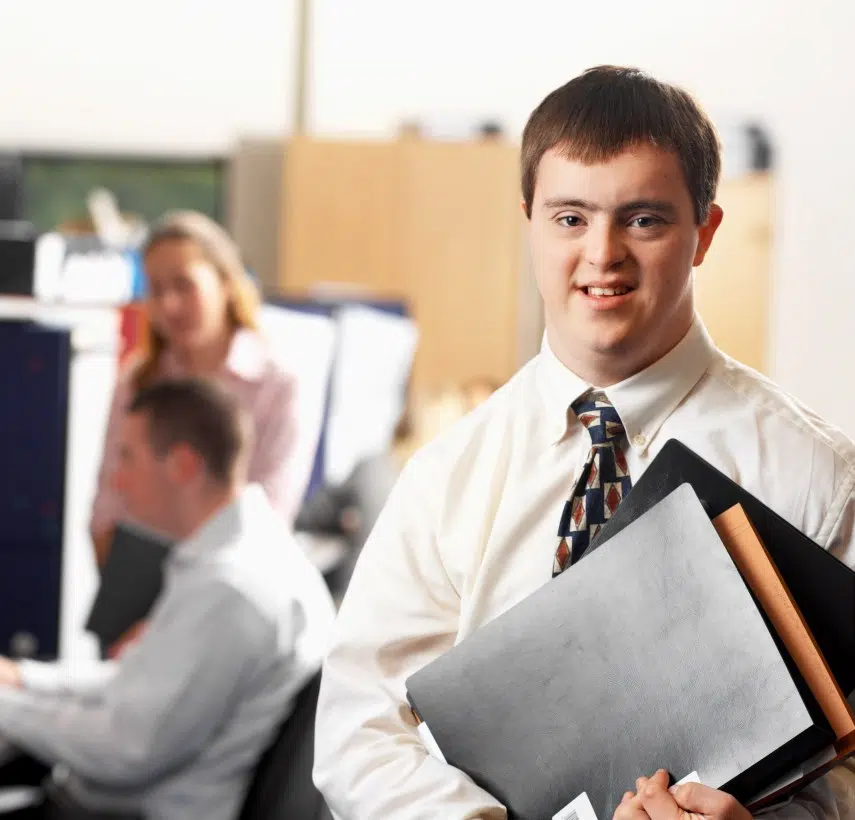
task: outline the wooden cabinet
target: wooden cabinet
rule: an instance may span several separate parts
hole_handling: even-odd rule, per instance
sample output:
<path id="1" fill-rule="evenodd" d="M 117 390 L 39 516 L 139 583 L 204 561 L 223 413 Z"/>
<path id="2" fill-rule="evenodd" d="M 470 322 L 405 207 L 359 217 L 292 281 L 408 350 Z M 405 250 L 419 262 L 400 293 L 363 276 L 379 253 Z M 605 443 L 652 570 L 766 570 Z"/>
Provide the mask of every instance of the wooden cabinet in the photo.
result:
<path id="1" fill-rule="evenodd" d="M 534 287 L 524 272 L 523 217 L 519 202 L 518 147 L 504 142 L 443 143 L 404 139 L 392 142 L 335 142 L 297 138 L 288 144 L 284 166 L 284 228 L 281 235 L 280 286 L 289 291 L 309 289 L 325 282 L 362 287 L 370 293 L 404 298 L 408 301 L 422 333 L 413 378 L 420 386 L 435 387 L 480 376 L 505 381 L 532 350 L 522 336 L 539 339 L 537 320 L 521 315 L 521 304 L 531 305 L 530 295 L 520 292 Z"/>
<path id="2" fill-rule="evenodd" d="M 704 262 L 695 272 L 696 307 L 716 343 L 728 354 L 767 375 L 771 366 L 770 334 L 772 287 L 771 243 L 773 211 L 772 177 L 768 174 L 759 173 L 725 180 L 721 183 L 717 200 L 724 210 L 724 218 Z"/>

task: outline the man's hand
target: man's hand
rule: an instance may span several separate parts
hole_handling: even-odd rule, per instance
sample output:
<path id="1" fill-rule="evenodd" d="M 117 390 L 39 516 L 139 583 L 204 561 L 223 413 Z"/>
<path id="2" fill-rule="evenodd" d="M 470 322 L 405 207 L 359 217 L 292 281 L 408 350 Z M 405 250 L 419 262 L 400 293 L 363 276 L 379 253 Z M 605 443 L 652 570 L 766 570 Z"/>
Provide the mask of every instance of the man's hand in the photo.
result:
<path id="1" fill-rule="evenodd" d="M 19 664 L 7 658 L 0 656 L 0 686 L 5 686 L 15 688 L 21 687 L 22 683 Z"/>
<path id="2" fill-rule="evenodd" d="M 637 783 L 637 794 L 628 792 L 615 814 L 615 820 L 645 820 L 645 816 L 651 820 L 751 820 L 751 813 L 733 797 L 721 791 L 696 783 L 686 783 L 672 789 L 667 788 L 667 774 L 660 770 L 650 779 L 641 778 Z"/>
<path id="3" fill-rule="evenodd" d="M 624 794 L 622 801 L 616 810 L 614 816 L 614 820 L 651 820 L 645 810 L 640 796 L 642 792 L 649 783 L 655 783 L 663 789 L 668 789 L 669 775 L 665 770 L 659 770 L 649 779 L 644 777 L 636 779 L 636 792 L 629 791 Z"/>

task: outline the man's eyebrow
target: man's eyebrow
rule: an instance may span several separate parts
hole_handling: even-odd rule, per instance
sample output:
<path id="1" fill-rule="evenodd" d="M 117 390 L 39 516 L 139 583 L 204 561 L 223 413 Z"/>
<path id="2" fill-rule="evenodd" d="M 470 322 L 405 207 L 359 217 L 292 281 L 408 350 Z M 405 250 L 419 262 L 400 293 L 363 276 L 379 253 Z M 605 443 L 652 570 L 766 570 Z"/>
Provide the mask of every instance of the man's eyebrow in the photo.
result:
<path id="1" fill-rule="evenodd" d="M 599 206 L 593 203 L 581 199 L 560 197 L 557 197 L 544 200 L 543 207 L 547 209 L 576 208 L 583 210 L 596 211 L 602 210 Z"/>
<path id="2" fill-rule="evenodd" d="M 640 199 L 620 204 L 616 210 L 619 213 L 625 213 L 644 210 L 667 215 L 673 215 L 677 213 L 674 204 L 664 200 L 648 199 Z M 574 208 L 591 212 L 598 212 L 604 210 L 601 206 L 583 199 L 562 197 L 555 197 L 544 200 L 543 207 L 548 210 L 553 210 L 567 208 Z"/>
<path id="3" fill-rule="evenodd" d="M 617 210 L 621 213 L 625 213 L 635 211 L 651 211 L 665 215 L 672 215 L 676 214 L 676 207 L 671 203 L 665 200 L 645 199 L 640 199 L 620 205 Z"/>

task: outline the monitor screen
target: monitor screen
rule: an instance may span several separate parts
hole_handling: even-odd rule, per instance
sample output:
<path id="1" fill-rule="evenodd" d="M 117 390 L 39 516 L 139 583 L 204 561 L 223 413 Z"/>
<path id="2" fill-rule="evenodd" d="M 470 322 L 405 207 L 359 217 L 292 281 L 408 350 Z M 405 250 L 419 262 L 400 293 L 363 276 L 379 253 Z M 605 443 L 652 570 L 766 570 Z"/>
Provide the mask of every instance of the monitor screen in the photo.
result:
<path id="1" fill-rule="evenodd" d="M 172 209 L 190 209 L 199 211 L 222 222 L 226 161 L 220 158 L 201 159 L 122 157 L 101 157 L 77 155 L 25 155 L 23 159 L 24 217 L 41 232 L 83 225 L 88 221 L 87 197 L 94 188 L 106 188 L 114 194 L 122 213 L 138 216 L 149 222 Z"/>

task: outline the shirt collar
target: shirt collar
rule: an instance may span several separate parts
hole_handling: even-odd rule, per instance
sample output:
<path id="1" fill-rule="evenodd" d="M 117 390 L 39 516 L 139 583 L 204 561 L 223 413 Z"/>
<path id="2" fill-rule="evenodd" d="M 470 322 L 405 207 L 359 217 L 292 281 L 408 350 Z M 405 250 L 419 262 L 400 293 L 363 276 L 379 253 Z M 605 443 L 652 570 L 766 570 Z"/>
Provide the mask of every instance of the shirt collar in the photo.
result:
<path id="1" fill-rule="evenodd" d="M 628 441 L 633 448 L 644 451 L 664 422 L 698 382 L 710 366 L 716 349 L 700 318 L 696 316 L 687 334 L 669 353 L 644 370 L 604 390 L 618 413 L 626 431 Z M 573 416 L 569 406 L 592 387 L 562 364 L 550 347 L 545 334 L 540 357 L 548 403 L 551 408 L 550 437 L 556 444 L 566 436 Z"/>
<path id="2" fill-rule="evenodd" d="M 259 381 L 264 375 L 269 356 L 267 347 L 264 339 L 258 332 L 245 328 L 240 328 L 233 335 L 223 367 L 224 371 L 233 375 L 244 381 L 251 382 Z M 163 355 L 162 366 L 164 375 L 173 376 L 179 376 L 184 371 L 171 349 L 167 348 Z"/>
<path id="3" fill-rule="evenodd" d="M 262 486 L 255 484 L 250 484 L 240 491 L 238 497 L 217 512 L 197 529 L 192 535 L 175 545 L 172 550 L 169 559 L 171 563 L 185 565 L 191 563 L 204 555 L 225 547 L 233 543 L 245 533 L 253 522 L 262 521 L 265 510 L 269 509 L 269 503 Z"/>

